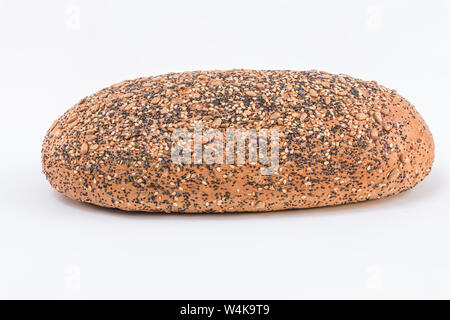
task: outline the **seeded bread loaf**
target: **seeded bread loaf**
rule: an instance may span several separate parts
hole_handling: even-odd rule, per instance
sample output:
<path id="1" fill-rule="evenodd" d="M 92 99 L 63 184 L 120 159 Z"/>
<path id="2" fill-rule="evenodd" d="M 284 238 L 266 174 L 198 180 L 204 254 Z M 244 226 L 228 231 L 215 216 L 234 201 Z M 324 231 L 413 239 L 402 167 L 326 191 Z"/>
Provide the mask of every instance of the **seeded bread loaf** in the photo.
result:
<path id="1" fill-rule="evenodd" d="M 234 212 L 269 211 L 337 205 L 387 197 L 411 188 L 424 179 L 430 171 L 434 158 L 434 145 L 432 136 L 425 122 L 412 105 L 393 90 L 387 89 L 373 81 L 369 82 L 347 76 L 318 72 L 232 70 L 228 71 L 184 72 L 125 81 L 111 86 L 83 99 L 53 123 L 44 140 L 42 154 L 42 168 L 49 182 L 56 190 L 72 199 L 105 207 L 117 208 L 129 211 L 198 213 L 207 212 Z M 202 162 L 180 163 L 172 160 L 173 134 L 177 129 L 194 130 L 194 121 L 201 122 L 204 131 L 213 128 L 221 132 L 228 129 L 247 130 L 277 130 L 279 135 L 278 169 L 272 174 L 263 174 L 261 169 L 268 166 L 259 162 L 239 164 Z"/>

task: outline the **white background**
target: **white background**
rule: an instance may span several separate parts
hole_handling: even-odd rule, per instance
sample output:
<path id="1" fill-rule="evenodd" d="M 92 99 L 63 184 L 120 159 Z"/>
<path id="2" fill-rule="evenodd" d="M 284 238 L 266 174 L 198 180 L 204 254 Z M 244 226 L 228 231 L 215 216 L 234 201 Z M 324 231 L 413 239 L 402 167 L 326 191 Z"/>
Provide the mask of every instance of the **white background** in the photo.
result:
<path id="1" fill-rule="evenodd" d="M 0 298 L 182 298 L 186 299 L 369 298 L 450 298 L 449 134 L 450 38 L 450 1 L 175 1 L 24 1 L 0 0 L 0 58 L 1 158 L 0 177 Z M 398 91 L 415 105 L 427 122 L 435 138 L 436 160 L 430 176 L 414 189 L 391 198 L 354 205 L 266 214 L 177 216 L 128 214 L 81 204 L 66 199 L 51 188 L 40 169 L 41 141 L 52 122 L 81 98 L 121 80 L 178 71 L 231 68 L 321 70 L 373 80 Z"/>

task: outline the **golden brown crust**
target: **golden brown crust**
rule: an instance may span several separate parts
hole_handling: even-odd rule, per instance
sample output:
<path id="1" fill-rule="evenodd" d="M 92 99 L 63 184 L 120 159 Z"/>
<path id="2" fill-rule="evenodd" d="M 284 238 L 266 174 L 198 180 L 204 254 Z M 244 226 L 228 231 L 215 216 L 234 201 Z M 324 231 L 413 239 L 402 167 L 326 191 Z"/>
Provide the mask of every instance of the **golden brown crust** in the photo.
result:
<path id="1" fill-rule="evenodd" d="M 347 76 L 318 72 L 232 70 L 225 71 L 189 72 L 123 81 L 83 99 L 68 111 L 53 124 L 45 137 L 42 154 L 43 171 L 53 187 L 68 197 L 79 201 L 126 210 L 154 212 L 223 212 L 268 211 L 336 205 L 386 197 L 413 187 L 429 174 L 434 158 L 434 145 L 432 136 L 424 121 L 411 104 L 395 92 L 380 85 Z M 178 165 L 171 161 L 171 134 L 175 128 L 192 129 L 193 120 L 202 120 L 204 128 L 277 129 L 283 133 L 280 137 L 280 168 L 277 174 L 263 177 L 260 173 L 261 165 L 193 164 Z"/>

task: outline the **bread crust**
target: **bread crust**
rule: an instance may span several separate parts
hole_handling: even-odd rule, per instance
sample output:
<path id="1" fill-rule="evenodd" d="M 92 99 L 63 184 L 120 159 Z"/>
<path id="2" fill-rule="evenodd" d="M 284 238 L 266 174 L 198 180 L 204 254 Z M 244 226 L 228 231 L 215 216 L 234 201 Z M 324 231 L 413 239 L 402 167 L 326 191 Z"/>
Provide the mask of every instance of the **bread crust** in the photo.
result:
<path id="1" fill-rule="evenodd" d="M 83 99 L 55 121 L 46 134 L 42 151 L 42 168 L 49 182 L 58 191 L 73 200 L 130 211 L 202 213 L 207 212 L 256 212 L 337 205 L 387 197 L 411 188 L 424 179 L 430 172 L 434 158 L 434 142 L 427 125 L 413 106 L 396 92 L 377 84 L 348 76 L 316 71 L 277 71 L 231 70 L 227 71 L 205 71 L 177 73 L 125 81 L 111 86 Z M 280 138 L 279 171 L 270 177 L 261 175 L 261 164 L 232 165 L 228 164 L 176 164 L 171 159 L 171 133 L 178 128 L 192 129 L 193 120 L 201 121 L 205 130 L 209 128 L 228 129 L 278 129 L 281 133 Z"/>

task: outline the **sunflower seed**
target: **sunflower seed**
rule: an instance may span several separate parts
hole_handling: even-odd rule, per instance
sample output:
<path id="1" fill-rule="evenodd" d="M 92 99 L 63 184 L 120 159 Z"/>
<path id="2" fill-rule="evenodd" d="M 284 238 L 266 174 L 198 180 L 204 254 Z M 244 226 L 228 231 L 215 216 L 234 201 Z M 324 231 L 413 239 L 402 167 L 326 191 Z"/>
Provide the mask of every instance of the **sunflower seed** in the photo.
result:
<path id="1" fill-rule="evenodd" d="M 309 92 L 310 96 L 313 97 L 318 97 L 319 95 L 314 89 L 310 89 Z"/>
<path id="2" fill-rule="evenodd" d="M 89 152 L 89 147 L 87 143 L 85 142 L 84 142 L 81 147 L 80 151 L 81 155 L 83 155 L 87 154 L 88 150 Z"/>
<path id="3" fill-rule="evenodd" d="M 404 164 L 406 164 L 410 162 L 410 158 L 406 155 L 408 154 L 402 153 L 400 156 L 400 161 Z"/>
<path id="4" fill-rule="evenodd" d="M 54 137 L 56 138 L 60 138 L 62 135 L 62 130 L 58 128 L 58 130 L 57 128 L 54 132 Z"/>
<path id="5" fill-rule="evenodd" d="M 88 135 L 94 135 L 96 132 L 96 130 L 92 129 L 90 129 L 86 131 L 85 134 Z"/>
<path id="6" fill-rule="evenodd" d="M 96 135 L 87 135 L 86 137 L 86 141 L 89 141 L 87 142 L 95 140 L 97 137 Z"/>
<path id="7" fill-rule="evenodd" d="M 278 112 L 274 112 L 276 113 L 273 113 L 270 117 L 271 120 L 276 120 L 282 115 Z"/>
<path id="8" fill-rule="evenodd" d="M 261 202 L 257 202 L 255 208 L 258 210 L 264 209 L 265 207 L 265 203 L 260 201 Z"/>
<path id="9" fill-rule="evenodd" d="M 159 97 L 155 97 L 151 100 L 151 104 L 154 105 L 156 105 L 160 102 L 161 98 Z"/>
<path id="10" fill-rule="evenodd" d="M 216 118 L 212 123 L 211 125 L 213 128 L 217 128 L 221 125 L 222 121 L 220 118 Z"/>
<path id="11" fill-rule="evenodd" d="M 161 113 L 166 114 L 170 111 L 169 110 L 167 107 L 165 107 L 161 109 Z"/>
<path id="12" fill-rule="evenodd" d="M 73 123 L 76 119 L 77 121 L 78 116 L 75 114 L 71 116 L 70 116 L 67 121 L 68 124 Z"/>
<path id="13" fill-rule="evenodd" d="M 243 113 L 244 116 L 247 117 L 250 115 L 251 115 L 252 112 L 250 110 L 246 109 Z"/>
<path id="14" fill-rule="evenodd" d="M 73 122 L 69 124 L 68 123 L 68 128 L 71 129 L 75 127 L 78 123 L 78 121 L 75 121 Z"/>
<path id="15" fill-rule="evenodd" d="M 246 93 L 245 94 L 250 97 L 256 97 L 257 95 L 254 91 L 248 90 L 244 92 Z"/>
<path id="16" fill-rule="evenodd" d="M 309 116 L 307 114 L 303 112 L 304 113 L 301 113 L 300 117 L 300 121 L 302 121 L 307 120 L 305 119 Z"/>
<path id="17" fill-rule="evenodd" d="M 377 129 L 372 129 L 370 132 L 370 137 L 373 139 L 377 139 L 378 137 L 378 133 Z"/>
<path id="18" fill-rule="evenodd" d="M 374 113 L 374 118 L 377 123 L 381 125 L 383 121 L 380 111 L 379 113 L 378 111 Z"/>
<path id="19" fill-rule="evenodd" d="M 398 178 L 400 174 L 400 170 L 398 168 L 394 168 L 389 174 L 388 179 L 390 181 L 392 181 Z"/>

